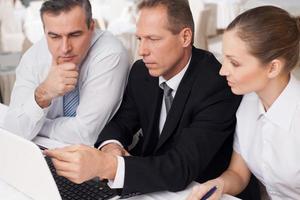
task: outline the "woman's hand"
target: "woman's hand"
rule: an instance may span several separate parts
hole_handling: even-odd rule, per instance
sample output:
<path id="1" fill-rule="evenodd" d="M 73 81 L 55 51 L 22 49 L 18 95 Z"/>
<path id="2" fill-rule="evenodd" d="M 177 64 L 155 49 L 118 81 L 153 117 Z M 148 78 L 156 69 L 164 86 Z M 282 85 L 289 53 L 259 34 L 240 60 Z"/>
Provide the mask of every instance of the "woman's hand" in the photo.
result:
<path id="1" fill-rule="evenodd" d="M 217 189 L 209 198 L 209 200 L 219 200 L 222 196 L 223 192 L 224 182 L 221 177 L 216 179 L 210 180 L 202 184 L 199 184 L 193 187 L 192 191 L 187 200 L 201 200 L 206 193 L 212 188 L 216 186 L 217 188 Z"/>

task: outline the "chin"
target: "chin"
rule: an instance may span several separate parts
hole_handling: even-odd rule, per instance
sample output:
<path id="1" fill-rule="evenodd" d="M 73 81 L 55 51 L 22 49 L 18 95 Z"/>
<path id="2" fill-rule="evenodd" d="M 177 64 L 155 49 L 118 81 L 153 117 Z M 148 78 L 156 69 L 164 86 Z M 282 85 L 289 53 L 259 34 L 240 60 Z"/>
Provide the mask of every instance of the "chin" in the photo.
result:
<path id="1" fill-rule="evenodd" d="M 150 68 L 148 71 L 151 76 L 156 77 L 162 76 L 160 75 L 162 74 L 154 70 L 150 70 Z"/>
<path id="2" fill-rule="evenodd" d="M 238 89 L 234 88 L 231 87 L 231 90 L 233 94 L 238 95 L 243 95 L 249 92 L 242 91 Z"/>

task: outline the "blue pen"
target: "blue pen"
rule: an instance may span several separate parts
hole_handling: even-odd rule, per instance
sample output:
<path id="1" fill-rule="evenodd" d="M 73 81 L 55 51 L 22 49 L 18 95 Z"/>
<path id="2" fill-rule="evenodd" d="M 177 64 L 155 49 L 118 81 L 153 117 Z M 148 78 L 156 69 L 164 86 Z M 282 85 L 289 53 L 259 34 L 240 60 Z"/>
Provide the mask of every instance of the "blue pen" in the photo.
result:
<path id="1" fill-rule="evenodd" d="M 211 188 L 201 199 L 201 200 L 205 200 L 209 198 L 217 189 L 217 187 L 215 186 Z"/>

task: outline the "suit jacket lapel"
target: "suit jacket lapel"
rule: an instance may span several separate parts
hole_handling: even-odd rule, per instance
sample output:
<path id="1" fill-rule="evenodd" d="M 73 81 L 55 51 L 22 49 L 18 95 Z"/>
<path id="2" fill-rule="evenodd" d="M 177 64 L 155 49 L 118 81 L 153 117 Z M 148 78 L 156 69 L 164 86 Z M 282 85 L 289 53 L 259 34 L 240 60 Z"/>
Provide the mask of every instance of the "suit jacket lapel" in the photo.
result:
<path id="1" fill-rule="evenodd" d="M 174 134 L 176 128 L 179 124 L 180 119 L 182 118 L 183 112 L 191 90 L 193 85 L 194 79 L 196 76 L 195 69 L 193 69 L 197 67 L 197 60 L 193 59 L 193 56 L 189 66 L 189 67 L 181 81 L 177 91 L 170 110 L 168 114 L 162 131 L 159 138 L 158 144 L 156 147 L 156 151 L 165 143 L 170 136 Z"/>
<path id="2" fill-rule="evenodd" d="M 157 144 L 159 136 L 159 123 L 161 107 L 163 95 L 163 91 L 159 86 L 158 78 L 149 77 L 147 80 L 147 89 L 148 87 L 147 93 L 150 95 L 146 98 L 149 98 L 153 103 L 149 104 L 151 105 L 145 105 L 150 107 L 149 108 L 151 115 L 150 117 L 148 130 L 143 130 L 147 134 L 144 134 L 144 138 L 143 153 L 145 155 L 149 155 L 153 154 L 153 152 Z"/>

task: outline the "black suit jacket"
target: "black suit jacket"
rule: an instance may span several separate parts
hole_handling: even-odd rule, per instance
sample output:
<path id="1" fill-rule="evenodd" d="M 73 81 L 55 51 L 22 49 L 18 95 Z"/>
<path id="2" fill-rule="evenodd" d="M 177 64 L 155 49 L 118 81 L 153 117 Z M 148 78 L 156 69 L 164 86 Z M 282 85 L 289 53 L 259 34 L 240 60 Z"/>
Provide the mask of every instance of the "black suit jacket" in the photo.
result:
<path id="1" fill-rule="evenodd" d="M 138 145 L 130 152 L 134 156 L 125 157 L 125 176 L 123 194 L 132 193 L 146 193 L 165 190 L 174 191 L 182 190 L 194 180 L 202 182 L 220 175 L 227 167 L 231 157 L 233 135 L 236 121 L 235 114 L 241 98 L 232 94 L 224 78 L 219 75 L 220 64 L 211 53 L 193 48 L 191 61 L 185 74 L 180 83 L 169 112 L 162 132 L 159 137 L 159 122 L 163 93 L 160 87 L 158 78 L 150 76 L 142 60 L 136 62 L 131 69 L 127 86 L 122 103 L 117 113 L 100 134 L 95 146 L 100 145 L 104 140 L 115 139 L 119 141 L 126 147 L 131 144 L 133 135 L 141 128 L 142 132 Z"/>

